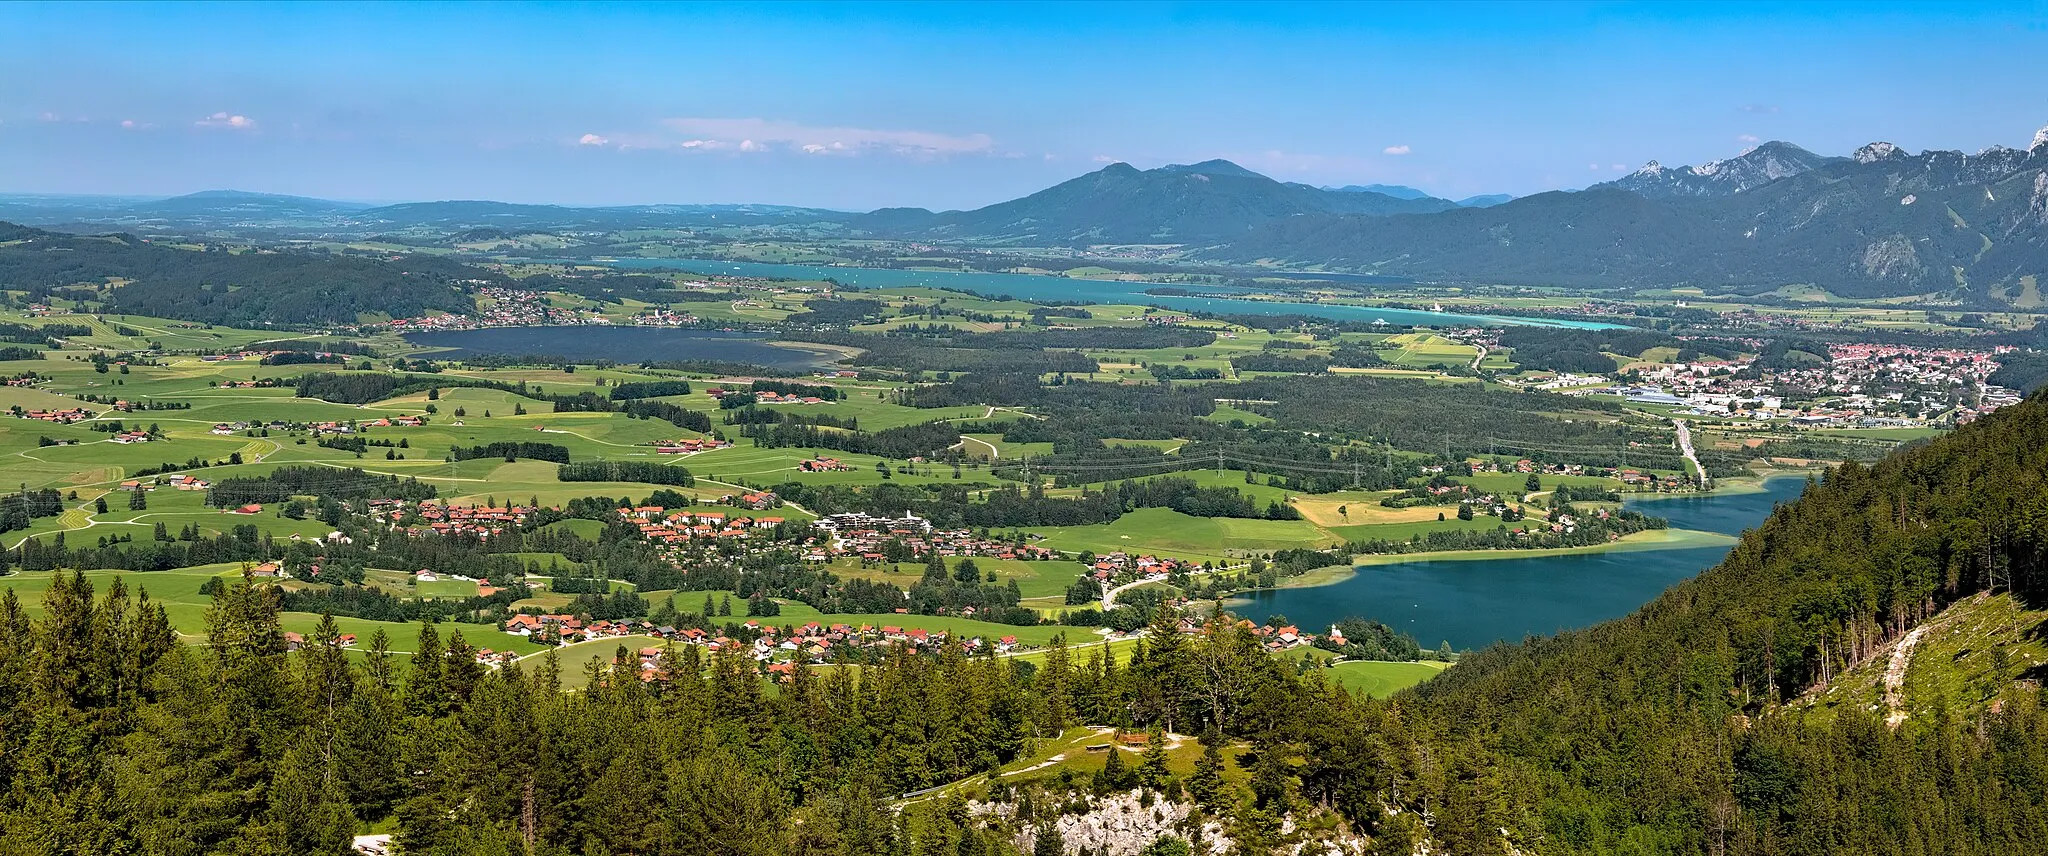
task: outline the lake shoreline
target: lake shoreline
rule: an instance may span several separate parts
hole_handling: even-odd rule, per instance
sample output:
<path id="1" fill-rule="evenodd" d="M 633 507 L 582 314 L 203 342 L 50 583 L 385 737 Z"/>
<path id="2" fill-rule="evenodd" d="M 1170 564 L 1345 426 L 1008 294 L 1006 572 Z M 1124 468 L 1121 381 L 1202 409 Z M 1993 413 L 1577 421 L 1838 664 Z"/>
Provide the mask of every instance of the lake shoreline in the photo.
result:
<path id="1" fill-rule="evenodd" d="M 1716 480 L 1716 486 L 1708 491 L 1689 492 L 1621 493 L 1625 501 L 1640 502 L 1657 502 L 1682 499 L 1698 499 L 1750 495 L 1768 492 L 1770 482 L 1785 479 L 1805 480 L 1810 477 L 1822 475 L 1824 470 L 1818 468 L 1808 471 L 1774 469 L 1761 475 Z"/>
<path id="2" fill-rule="evenodd" d="M 818 357 L 823 365 L 840 364 L 866 353 L 864 349 L 858 347 L 781 339 L 768 339 L 763 341 L 766 345 L 811 353 Z"/>
<path id="3" fill-rule="evenodd" d="M 1494 643 L 1591 626 L 1629 614 L 1670 589 L 1722 563 L 1743 534 L 1765 522 L 1780 503 L 1795 499 L 1806 487 L 1805 479 L 1770 479 L 1761 493 L 1677 494 L 1654 506 L 1630 502 L 1628 507 L 1665 518 L 1670 526 L 1587 547 L 1562 549 L 1488 550 L 1373 555 L 1357 558 L 1350 569 L 1325 570 L 1303 579 L 1285 581 L 1290 587 L 1243 591 L 1230 608 L 1253 619 L 1282 614 L 1299 627 L 1321 626 L 1350 616 L 1376 620 L 1431 645 L 1442 639 L 1459 649 L 1478 650 Z"/>

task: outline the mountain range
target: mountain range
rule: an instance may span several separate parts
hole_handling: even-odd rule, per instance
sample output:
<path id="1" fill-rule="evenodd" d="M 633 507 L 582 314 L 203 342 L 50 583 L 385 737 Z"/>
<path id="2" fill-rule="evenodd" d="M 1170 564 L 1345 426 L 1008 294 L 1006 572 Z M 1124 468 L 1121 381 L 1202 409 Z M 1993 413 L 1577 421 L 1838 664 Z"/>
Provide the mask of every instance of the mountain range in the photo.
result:
<path id="1" fill-rule="evenodd" d="M 1813 285 L 1850 297 L 1931 295 L 1969 305 L 2041 307 L 2041 280 L 2048 277 L 2048 131 L 2026 151 L 1995 146 L 1971 155 L 1953 151 L 1908 152 L 1888 142 L 1871 143 L 1845 158 L 1822 157 L 1786 143 L 1767 143 L 1737 158 L 1695 167 L 1663 168 L 1653 164 L 1624 178 L 1577 192 L 1542 193 L 1485 209 L 1465 208 L 1422 217 L 1308 217 L 1258 226 L 1236 240 L 1195 251 L 1199 259 L 1245 263 L 1269 259 L 1417 278 L 1586 287 L 1689 286 L 1756 294 L 1789 285 Z"/>
<path id="2" fill-rule="evenodd" d="M 901 208 L 859 213 L 770 205 L 667 205 L 575 207 L 478 201 L 417 202 L 383 206 L 233 191 L 213 191 L 168 199 L 0 195 L 0 218 L 77 232 L 193 226 L 280 234 L 407 235 L 401 242 L 438 241 L 484 229 L 514 232 L 817 225 L 854 236 L 985 247 L 1086 247 L 1102 245 L 1167 245 L 1200 264 L 1334 270 L 1414 279 L 1607 289 L 1692 286 L 1720 292 L 1762 293 L 1788 286 L 1815 286 L 1849 297 L 1924 296 L 1976 308 L 2042 308 L 2048 268 L 2048 128 L 2025 150 L 1994 146 L 1970 155 L 1955 151 L 1908 152 L 1888 142 L 1871 143 L 1845 157 L 1821 155 L 1783 141 L 1766 142 L 1732 158 L 1691 166 L 1648 164 L 1629 175 L 1579 191 L 1447 200 L 1399 185 L 1321 187 L 1278 181 L 1226 160 L 1142 169 L 1118 162 L 1020 198 L 964 212 Z"/>
<path id="3" fill-rule="evenodd" d="M 1653 160 L 1625 178 L 1595 186 L 1619 188 L 1652 198 L 1728 196 L 1840 161 L 1844 158 L 1817 155 L 1791 143 L 1772 141 L 1755 147 L 1737 157 L 1689 167 L 1667 168 Z"/>

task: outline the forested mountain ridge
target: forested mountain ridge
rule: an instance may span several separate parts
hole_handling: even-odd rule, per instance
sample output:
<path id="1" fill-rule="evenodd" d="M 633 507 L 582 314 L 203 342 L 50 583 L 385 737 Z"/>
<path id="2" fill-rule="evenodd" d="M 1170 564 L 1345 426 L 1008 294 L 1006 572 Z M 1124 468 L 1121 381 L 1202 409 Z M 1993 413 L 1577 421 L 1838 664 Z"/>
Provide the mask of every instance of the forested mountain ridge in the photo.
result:
<path id="1" fill-rule="evenodd" d="M 377 259 L 298 250 L 191 250 L 153 244 L 129 234 L 77 236 L 0 223 L 0 280 L 40 301 L 52 290 L 81 284 L 104 290 L 110 311 L 233 325 L 354 323 L 360 313 L 388 313 L 395 317 L 416 316 L 428 310 L 473 312 L 474 300 L 464 289 L 463 283 L 503 281 L 499 275 L 440 257 L 412 254 Z M 108 289 L 109 279 L 127 281 Z"/>
<path id="2" fill-rule="evenodd" d="M 1237 262 L 1279 259 L 1427 279 L 1473 280 L 1602 288 L 1688 285 L 1754 294 L 1793 284 L 1813 284 L 1850 298 L 1938 293 L 1975 306 L 2000 306 L 2016 298 L 2023 276 L 2048 276 L 2048 141 L 2024 151 L 1995 146 L 1972 156 L 1947 150 L 1910 155 L 1889 143 L 1872 143 L 1847 159 L 1834 159 L 1737 192 L 1692 194 L 1616 182 L 1577 192 L 1547 192 L 1487 208 L 1467 208 L 1430 215 L 1381 217 L 1307 216 L 1265 223 L 1199 254 L 1211 260 Z"/>
<path id="3" fill-rule="evenodd" d="M 1456 203 L 1432 198 L 1404 199 L 1368 191 L 1328 191 L 1304 185 L 1280 182 L 1226 161 L 1218 160 L 1189 165 L 1174 165 L 1144 171 L 1120 162 L 1024 197 L 969 211 L 930 212 L 922 209 L 886 209 L 854 220 L 851 225 L 883 235 L 1017 244 L 1186 243 L 1203 244 L 1231 240 L 1258 224 L 1310 214 L 1346 214 L 1366 216 L 1442 211 L 1456 208 Z"/>

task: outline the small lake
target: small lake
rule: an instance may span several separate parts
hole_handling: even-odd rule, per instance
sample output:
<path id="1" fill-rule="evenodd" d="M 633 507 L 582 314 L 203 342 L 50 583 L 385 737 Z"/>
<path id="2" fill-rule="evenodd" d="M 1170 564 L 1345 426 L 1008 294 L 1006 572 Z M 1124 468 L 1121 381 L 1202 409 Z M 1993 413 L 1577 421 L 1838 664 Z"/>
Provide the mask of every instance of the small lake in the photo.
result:
<path id="1" fill-rule="evenodd" d="M 765 335 L 711 330 L 624 326 L 586 325 L 568 326 L 513 327 L 407 333 L 403 337 L 414 345 L 454 349 L 445 355 L 459 357 L 466 354 L 559 356 L 579 361 L 606 360 L 621 363 L 637 363 L 648 360 L 715 360 L 746 363 L 794 371 L 810 370 L 830 360 L 818 352 L 767 344 Z"/>
<path id="2" fill-rule="evenodd" d="M 986 296 L 1006 295 L 1031 301 L 1123 303 L 1226 314 L 1267 315 L 1295 314 L 1349 321 L 1385 320 L 1388 324 L 1413 326 L 1514 325 L 1607 329 L 1622 325 L 1595 322 L 1433 312 L 1324 303 L 1235 299 L 1211 296 L 1149 295 L 1145 290 L 1164 286 L 1225 293 L 1238 289 L 1060 277 L 1030 274 L 936 271 L 762 263 L 711 260 L 623 258 L 590 263 L 622 268 L 682 270 L 695 273 L 805 280 L 831 279 L 858 288 L 930 287 L 963 290 Z"/>
<path id="3" fill-rule="evenodd" d="M 1278 613 L 1305 630 L 1321 632 L 1336 621 L 1353 616 L 1377 620 L 1415 637 L 1427 651 L 1446 641 L 1459 650 L 1476 649 L 1497 642 L 1585 627 L 1629 614 L 1670 587 L 1721 562 L 1729 546 L 1595 552 L 1518 558 L 1505 550 L 1498 559 L 1420 561 L 1359 567 L 1355 577 L 1331 586 L 1257 592 L 1239 613 L 1260 619 Z M 1766 482 L 1762 493 L 1676 498 L 1628 503 L 1629 508 L 1669 519 L 1672 527 L 1736 535 L 1764 521 L 1776 504 L 1798 498 L 1806 486 L 1803 478 L 1779 478 Z"/>

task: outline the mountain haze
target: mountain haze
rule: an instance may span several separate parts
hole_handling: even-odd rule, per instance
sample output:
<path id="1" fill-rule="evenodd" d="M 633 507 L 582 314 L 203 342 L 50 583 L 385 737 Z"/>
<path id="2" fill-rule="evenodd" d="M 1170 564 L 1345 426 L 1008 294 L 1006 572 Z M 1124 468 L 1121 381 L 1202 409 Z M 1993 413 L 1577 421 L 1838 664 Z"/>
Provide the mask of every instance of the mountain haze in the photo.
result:
<path id="1" fill-rule="evenodd" d="M 1438 199 L 1432 195 L 1417 188 L 1400 185 L 1370 184 L 1372 185 L 1347 185 L 1339 187 L 1325 186 L 1320 189 L 1333 192 L 1371 192 L 1407 200 Z M 1453 201 L 1456 207 L 1488 207 L 1506 202 L 1516 197 L 1510 194 L 1480 194 Z"/>
<path id="2" fill-rule="evenodd" d="M 1429 198 L 1433 195 L 1416 188 L 1400 185 L 1372 184 L 1368 185 L 1347 185 L 1339 187 L 1324 186 L 1320 189 L 1337 192 L 1367 192 L 1378 193 L 1400 199 L 1416 199 Z"/>

